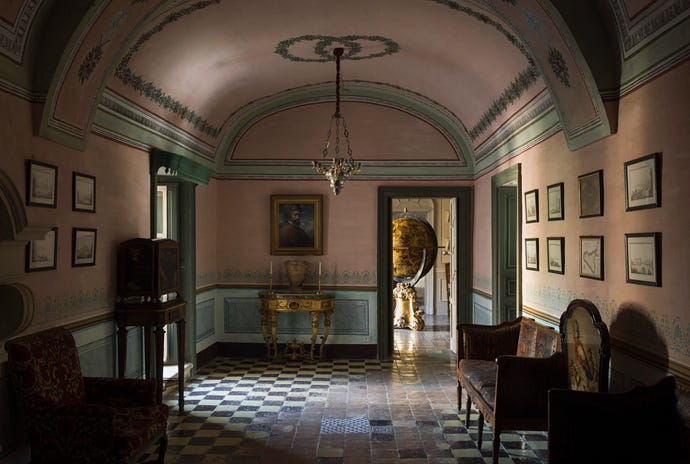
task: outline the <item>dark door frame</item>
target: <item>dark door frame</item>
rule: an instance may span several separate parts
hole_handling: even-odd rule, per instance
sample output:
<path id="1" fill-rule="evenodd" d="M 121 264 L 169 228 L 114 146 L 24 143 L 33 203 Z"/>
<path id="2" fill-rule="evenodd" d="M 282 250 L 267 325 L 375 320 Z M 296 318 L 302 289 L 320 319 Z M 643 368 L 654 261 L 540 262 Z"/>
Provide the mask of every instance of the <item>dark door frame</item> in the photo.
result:
<path id="1" fill-rule="evenodd" d="M 378 190 L 377 261 L 377 357 L 381 360 L 391 360 L 393 356 L 393 319 L 392 296 L 393 287 L 392 264 L 392 199 L 397 198 L 456 198 L 456 236 L 457 270 L 456 274 L 457 296 L 456 307 L 458 323 L 471 322 L 472 304 L 472 225 L 473 190 L 470 186 L 444 187 L 423 186 L 415 187 L 404 186 L 398 187 L 381 186 Z"/>

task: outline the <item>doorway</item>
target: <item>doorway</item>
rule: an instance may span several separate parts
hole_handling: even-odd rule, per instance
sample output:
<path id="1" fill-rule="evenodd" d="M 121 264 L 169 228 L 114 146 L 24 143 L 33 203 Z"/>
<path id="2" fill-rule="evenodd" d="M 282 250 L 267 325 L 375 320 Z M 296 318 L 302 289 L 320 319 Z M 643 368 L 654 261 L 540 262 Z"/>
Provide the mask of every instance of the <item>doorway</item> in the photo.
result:
<path id="1" fill-rule="evenodd" d="M 496 324 L 514 319 L 520 315 L 522 306 L 521 281 L 521 203 L 519 199 L 521 195 L 521 165 L 517 164 L 491 177 L 492 187 L 492 271 L 493 275 L 492 288 L 493 299 L 491 323 Z"/>
<path id="2" fill-rule="evenodd" d="M 378 287 L 377 302 L 378 311 L 377 318 L 377 357 L 382 360 L 390 360 L 393 356 L 394 341 L 393 320 L 393 307 L 392 236 L 393 199 L 429 198 L 449 198 L 451 201 L 450 214 L 455 218 L 451 241 L 456 244 L 452 258 L 451 283 L 451 309 L 450 319 L 452 328 L 458 323 L 471 321 L 471 261 L 472 239 L 472 187 L 379 187 L 378 197 L 377 278 Z M 453 339 L 454 330 L 450 330 Z"/>

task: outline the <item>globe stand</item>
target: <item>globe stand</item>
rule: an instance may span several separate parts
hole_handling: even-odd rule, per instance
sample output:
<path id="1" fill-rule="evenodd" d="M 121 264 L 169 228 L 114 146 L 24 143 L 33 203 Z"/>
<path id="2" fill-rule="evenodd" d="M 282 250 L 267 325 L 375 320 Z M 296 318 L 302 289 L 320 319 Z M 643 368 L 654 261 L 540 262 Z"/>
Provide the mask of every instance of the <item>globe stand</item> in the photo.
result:
<path id="1" fill-rule="evenodd" d="M 423 309 L 417 307 L 416 297 L 417 293 L 414 286 L 422 276 L 424 269 L 424 265 L 426 258 L 426 249 L 422 249 L 422 257 L 420 266 L 415 276 L 410 279 L 402 279 L 397 284 L 393 292 L 395 303 L 393 325 L 396 328 L 408 328 L 414 330 L 423 330 L 425 326 L 423 317 L 424 313 Z"/>
<path id="2" fill-rule="evenodd" d="M 395 303 L 393 325 L 396 328 L 408 328 L 414 330 L 423 330 L 425 325 L 423 317 L 424 311 L 416 306 L 416 290 L 408 283 L 399 282 L 393 291 L 395 299 Z"/>

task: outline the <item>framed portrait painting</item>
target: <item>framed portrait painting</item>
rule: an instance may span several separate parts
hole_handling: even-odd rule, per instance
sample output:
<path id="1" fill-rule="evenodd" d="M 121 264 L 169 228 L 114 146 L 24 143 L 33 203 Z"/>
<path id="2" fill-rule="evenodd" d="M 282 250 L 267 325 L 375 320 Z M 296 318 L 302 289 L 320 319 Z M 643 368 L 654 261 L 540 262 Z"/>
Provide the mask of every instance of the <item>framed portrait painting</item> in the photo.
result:
<path id="1" fill-rule="evenodd" d="M 26 204 L 30 206 L 38 206 L 55 208 L 57 205 L 57 178 L 58 170 L 57 166 L 33 160 L 27 160 L 26 169 Z"/>
<path id="2" fill-rule="evenodd" d="M 72 186 L 73 200 L 72 207 L 73 211 L 88 212 L 96 212 L 96 178 L 93 176 L 76 172 L 73 172 Z"/>
<path id="3" fill-rule="evenodd" d="M 583 218 L 599 216 L 603 216 L 603 170 L 598 170 L 578 177 L 580 213 L 578 217 Z"/>
<path id="4" fill-rule="evenodd" d="M 625 235 L 626 269 L 626 282 L 644 285 L 657 286 L 661 286 L 661 278 L 660 233 L 633 233 Z"/>
<path id="5" fill-rule="evenodd" d="M 539 271 L 539 238 L 526 238 L 525 241 L 525 266 L 527 270 L 532 270 Z"/>
<path id="6" fill-rule="evenodd" d="M 96 236 L 97 230 L 88 228 L 72 228 L 72 267 L 91 266 L 95 265 L 96 251 Z"/>
<path id="7" fill-rule="evenodd" d="M 547 250 L 548 272 L 560 274 L 564 274 L 565 266 L 565 256 L 564 237 L 547 237 Z"/>
<path id="8" fill-rule="evenodd" d="M 48 231 L 43 239 L 33 240 L 29 240 L 26 246 L 26 260 L 25 271 L 30 272 L 50 270 L 56 269 L 57 257 L 57 226 Z"/>
<path id="9" fill-rule="evenodd" d="M 600 280 L 604 280 L 604 236 L 580 236 L 580 277 Z"/>
<path id="10" fill-rule="evenodd" d="M 270 195 L 270 255 L 323 255 L 322 233 L 323 228 L 322 219 L 322 195 Z"/>
<path id="11" fill-rule="evenodd" d="M 653 153 L 624 163 L 625 173 L 626 211 L 630 211 L 649 208 L 653 208 L 661 206 L 660 177 L 660 153 Z"/>
<path id="12" fill-rule="evenodd" d="M 548 218 L 549 221 L 562 220 L 564 219 L 564 185 L 563 182 L 547 186 L 547 196 Z"/>
<path id="13" fill-rule="evenodd" d="M 538 189 L 534 189 L 529 191 L 525 193 L 525 217 L 526 223 L 535 223 L 539 221 L 539 208 L 538 193 Z"/>

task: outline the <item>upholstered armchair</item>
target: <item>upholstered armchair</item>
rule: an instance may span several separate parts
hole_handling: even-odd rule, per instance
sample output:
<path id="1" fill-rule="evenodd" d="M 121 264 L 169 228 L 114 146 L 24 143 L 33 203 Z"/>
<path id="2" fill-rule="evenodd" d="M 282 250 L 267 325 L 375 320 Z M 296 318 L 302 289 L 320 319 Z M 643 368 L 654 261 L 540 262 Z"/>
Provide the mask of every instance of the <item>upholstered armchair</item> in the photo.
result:
<path id="1" fill-rule="evenodd" d="M 158 442 L 158 463 L 163 464 L 167 443 L 167 422 L 169 411 L 167 405 L 156 403 L 156 385 L 154 380 L 83 377 L 75 341 L 70 332 L 64 328 L 54 328 L 5 342 L 8 355 L 8 369 L 25 417 L 31 449 L 32 463 L 134 463 Z"/>

